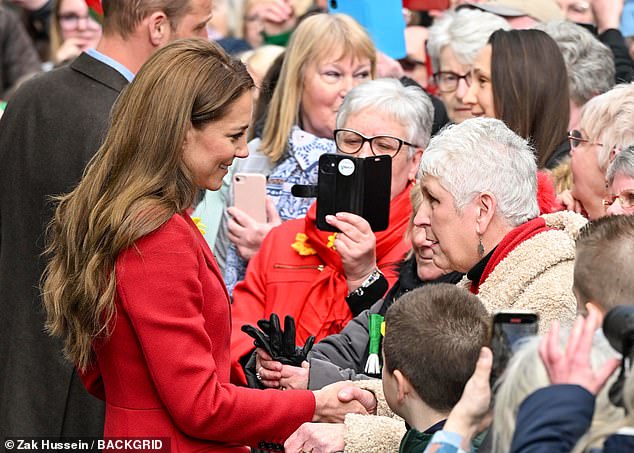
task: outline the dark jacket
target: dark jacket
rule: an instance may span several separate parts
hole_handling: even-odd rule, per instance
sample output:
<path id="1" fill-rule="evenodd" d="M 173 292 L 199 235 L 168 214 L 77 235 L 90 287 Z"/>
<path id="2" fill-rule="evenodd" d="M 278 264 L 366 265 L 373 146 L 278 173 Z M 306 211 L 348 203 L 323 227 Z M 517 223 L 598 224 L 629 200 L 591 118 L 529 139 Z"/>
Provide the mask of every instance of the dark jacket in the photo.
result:
<path id="1" fill-rule="evenodd" d="M 17 15 L 7 7 L 0 4 L 0 99 L 3 99 L 4 94 L 17 82 L 23 77 L 36 72 L 40 71 L 41 63 L 33 44 Z"/>
<path id="2" fill-rule="evenodd" d="M 368 355 L 369 338 L 368 327 L 368 316 L 372 313 L 379 313 L 384 315 L 394 300 L 410 290 L 429 284 L 444 282 L 449 283 L 456 283 L 461 280 L 462 274 L 455 272 L 443 276 L 436 280 L 425 282 L 419 279 L 416 272 L 416 263 L 415 258 L 410 258 L 404 262 L 400 269 L 398 282 L 393 286 L 385 297 L 374 303 L 370 309 L 364 311 L 350 321 L 340 333 L 328 336 L 314 346 L 308 356 L 310 367 L 308 389 L 319 389 L 331 383 L 343 380 L 367 379 L 369 377 L 363 374 Z"/>
<path id="3" fill-rule="evenodd" d="M 576 385 L 552 385 L 536 391 L 527 397 L 521 405 L 517 417 L 516 427 L 511 447 L 511 453 L 546 453 L 569 452 L 590 427 L 594 413 L 595 397 L 583 387 Z M 616 434 L 609 437 L 604 444 L 603 453 L 613 453 L 629 451 L 634 451 L 634 436 L 620 435 Z"/>
<path id="4" fill-rule="evenodd" d="M 71 64 L 29 80 L 16 93 L 0 122 L 0 313 L 0 432 L 5 436 L 67 436 L 83 435 L 98 436 L 103 427 L 103 405 L 85 391 L 73 367 L 61 357 L 61 342 L 53 339 L 43 331 L 44 318 L 38 286 L 44 263 L 42 258 L 44 229 L 52 214 L 49 196 L 68 192 L 77 184 L 88 161 L 98 149 L 104 138 L 112 105 L 127 82 L 117 71 L 83 53 Z"/>

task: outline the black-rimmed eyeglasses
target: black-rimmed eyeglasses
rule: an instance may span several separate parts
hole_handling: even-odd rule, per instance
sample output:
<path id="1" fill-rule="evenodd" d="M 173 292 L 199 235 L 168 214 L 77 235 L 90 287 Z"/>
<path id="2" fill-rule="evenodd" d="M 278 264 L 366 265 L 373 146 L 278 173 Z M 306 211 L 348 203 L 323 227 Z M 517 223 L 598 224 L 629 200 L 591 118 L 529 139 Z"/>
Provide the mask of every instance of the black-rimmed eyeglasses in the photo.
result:
<path id="1" fill-rule="evenodd" d="M 342 153 L 349 154 L 354 154 L 358 153 L 366 142 L 370 142 L 370 149 L 375 156 L 384 155 L 390 155 L 393 159 L 398 153 L 403 145 L 418 147 L 397 137 L 386 135 L 382 135 L 371 137 L 367 137 L 354 130 L 348 129 L 335 129 L 334 136 L 337 147 Z"/>
<path id="2" fill-rule="evenodd" d="M 467 86 L 469 87 L 471 84 L 472 77 L 470 72 L 463 75 L 461 75 L 451 71 L 440 71 L 433 74 L 434 81 L 440 92 L 453 92 L 457 90 L 460 80 L 464 79 Z"/>

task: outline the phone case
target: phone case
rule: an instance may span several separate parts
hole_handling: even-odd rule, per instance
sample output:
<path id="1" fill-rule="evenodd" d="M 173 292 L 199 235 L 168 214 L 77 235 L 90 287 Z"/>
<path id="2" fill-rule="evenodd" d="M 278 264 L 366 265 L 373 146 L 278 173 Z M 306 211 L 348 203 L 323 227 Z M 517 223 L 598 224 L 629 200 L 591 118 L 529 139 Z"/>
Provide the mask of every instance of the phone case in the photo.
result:
<path id="1" fill-rule="evenodd" d="M 266 179 L 264 175 L 255 173 L 236 173 L 233 178 L 234 206 L 244 211 L 258 222 L 262 223 L 266 223 L 267 219 L 266 212 Z"/>
<path id="2" fill-rule="evenodd" d="M 339 13 L 351 16 L 365 28 L 378 49 L 392 58 L 397 59 L 403 58 L 407 55 L 404 35 L 405 21 L 402 10 L 402 2 L 381 0 L 327 0 L 330 13 Z"/>
<path id="3" fill-rule="evenodd" d="M 316 224 L 318 229 L 329 231 L 339 231 L 324 220 L 327 215 L 334 215 L 338 212 L 349 212 L 360 216 L 367 220 L 373 231 L 382 231 L 388 228 L 389 220 L 390 198 L 391 188 L 391 158 L 387 156 L 373 156 L 366 158 L 357 158 L 349 156 L 332 154 L 325 154 L 320 157 L 319 164 L 317 199 L 317 213 Z"/>

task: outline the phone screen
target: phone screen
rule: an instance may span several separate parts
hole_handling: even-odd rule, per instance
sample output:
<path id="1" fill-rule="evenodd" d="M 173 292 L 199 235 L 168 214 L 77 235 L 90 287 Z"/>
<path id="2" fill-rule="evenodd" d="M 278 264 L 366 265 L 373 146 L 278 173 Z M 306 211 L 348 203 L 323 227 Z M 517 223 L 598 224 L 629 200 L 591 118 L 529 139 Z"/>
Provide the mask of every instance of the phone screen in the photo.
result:
<path id="1" fill-rule="evenodd" d="M 493 354 L 493 366 L 491 374 L 491 384 L 495 383 L 505 370 L 509 361 L 521 343 L 521 339 L 532 336 L 537 335 L 538 331 L 538 315 L 535 313 L 497 313 L 493 318 L 491 341 L 491 347 Z"/>

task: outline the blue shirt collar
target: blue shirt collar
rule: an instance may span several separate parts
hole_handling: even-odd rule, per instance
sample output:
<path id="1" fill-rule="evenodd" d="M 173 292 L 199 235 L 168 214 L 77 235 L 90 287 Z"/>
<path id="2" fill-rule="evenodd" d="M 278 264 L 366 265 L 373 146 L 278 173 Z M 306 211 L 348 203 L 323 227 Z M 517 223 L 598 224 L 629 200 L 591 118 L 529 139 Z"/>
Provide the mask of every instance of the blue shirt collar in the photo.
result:
<path id="1" fill-rule="evenodd" d="M 115 60 L 94 49 L 90 48 L 85 51 L 88 55 L 107 65 L 111 67 L 121 74 L 128 82 L 132 82 L 134 78 L 135 74 L 123 65 Z"/>

